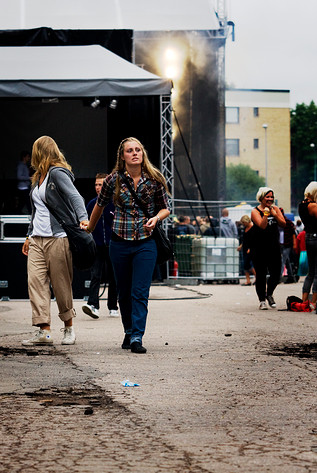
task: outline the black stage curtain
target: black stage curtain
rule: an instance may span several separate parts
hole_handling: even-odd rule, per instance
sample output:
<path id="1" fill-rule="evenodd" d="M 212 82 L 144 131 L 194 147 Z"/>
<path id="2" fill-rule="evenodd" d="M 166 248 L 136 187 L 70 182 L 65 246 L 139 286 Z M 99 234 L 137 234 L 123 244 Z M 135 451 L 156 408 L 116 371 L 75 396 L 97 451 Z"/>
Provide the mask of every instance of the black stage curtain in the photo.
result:
<path id="1" fill-rule="evenodd" d="M 73 46 L 97 44 L 107 49 L 121 57 L 131 62 L 132 58 L 132 48 L 133 30 L 56 30 L 46 27 L 25 30 L 4 30 L 0 31 L 0 46 Z"/>

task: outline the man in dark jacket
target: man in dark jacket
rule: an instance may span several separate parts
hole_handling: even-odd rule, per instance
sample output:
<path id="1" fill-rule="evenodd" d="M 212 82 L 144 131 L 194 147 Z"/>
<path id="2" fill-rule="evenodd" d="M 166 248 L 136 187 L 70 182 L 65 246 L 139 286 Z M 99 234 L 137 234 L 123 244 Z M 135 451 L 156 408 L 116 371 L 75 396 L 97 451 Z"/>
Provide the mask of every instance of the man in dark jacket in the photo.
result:
<path id="1" fill-rule="evenodd" d="M 92 234 L 96 243 L 97 250 L 97 254 L 95 262 L 91 270 L 91 278 L 88 302 L 82 308 L 83 312 L 95 319 L 99 319 L 99 292 L 102 278 L 105 272 L 108 280 L 108 295 L 107 304 L 110 317 L 119 317 L 117 301 L 117 293 L 113 270 L 111 261 L 109 257 L 109 245 L 111 237 L 111 230 L 115 207 L 111 201 L 104 209 L 102 216 L 98 222 L 95 229 Z M 98 197 L 106 174 L 98 173 L 95 179 L 95 189 Z M 87 204 L 87 211 L 89 218 L 96 202 L 97 196 Z"/>

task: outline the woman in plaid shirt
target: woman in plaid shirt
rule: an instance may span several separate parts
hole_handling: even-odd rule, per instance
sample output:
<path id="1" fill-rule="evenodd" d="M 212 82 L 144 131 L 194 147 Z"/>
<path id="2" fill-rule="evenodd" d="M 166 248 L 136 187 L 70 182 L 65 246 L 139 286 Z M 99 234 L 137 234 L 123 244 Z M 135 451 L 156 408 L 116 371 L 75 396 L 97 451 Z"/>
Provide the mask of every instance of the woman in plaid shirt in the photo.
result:
<path id="1" fill-rule="evenodd" d="M 146 151 L 138 139 L 129 137 L 125 139 L 120 143 L 117 154 L 117 161 L 112 173 L 106 177 L 89 221 L 83 222 L 81 226 L 89 232 L 93 231 L 106 205 L 113 199 L 115 209 L 110 246 L 110 255 L 116 279 L 120 309 L 125 335 L 122 345 L 122 349 L 130 349 L 135 353 L 146 353 L 146 349 L 142 344 L 142 340 L 145 330 L 148 308 L 148 297 L 157 255 L 156 243 L 151 235 L 158 221 L 162 220 L 169 216 L 168 203 L 168 191 L 165 179 L 158 169 L 153 166 L 149 160 Z M 148 215 L 154 215 L 150 218 L 146 217 L 145 212 L 137 205 L 124 180 L 128 180 L 139 198 L 143 202 Z"/>

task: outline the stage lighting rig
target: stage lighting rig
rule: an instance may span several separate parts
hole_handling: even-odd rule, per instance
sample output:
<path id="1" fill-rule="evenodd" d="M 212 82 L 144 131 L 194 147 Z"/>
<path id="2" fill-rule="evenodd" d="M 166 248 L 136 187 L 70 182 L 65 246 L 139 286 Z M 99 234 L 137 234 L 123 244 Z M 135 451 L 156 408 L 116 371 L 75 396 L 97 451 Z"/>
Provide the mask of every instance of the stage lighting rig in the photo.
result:
<path id="1" fill-rule="evenodd" d="M 90 104 L 91 107 L 95 109 L 100 105 L 100 101 L 99 99 L 95 97 L 94 101 Z"/>

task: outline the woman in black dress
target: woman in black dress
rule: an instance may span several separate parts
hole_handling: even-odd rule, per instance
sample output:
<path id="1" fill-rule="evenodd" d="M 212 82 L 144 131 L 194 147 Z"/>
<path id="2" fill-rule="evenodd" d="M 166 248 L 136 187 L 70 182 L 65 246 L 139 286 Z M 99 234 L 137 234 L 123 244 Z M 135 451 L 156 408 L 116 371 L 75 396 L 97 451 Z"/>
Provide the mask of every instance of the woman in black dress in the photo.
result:
<path id="1" fill-rule="evenodd" d="M 274 191 L 268 187 L 260 187 L 256 197 L 260 204 L 251 211 L 251 219 L 254 223 L 251 253 L 251 257 L 256 273 L 256 290 L 260 303 L 259 309 L 263 310 L 267 309 L 266 300 L 273 309 L 277 306 L 273 297 L 273 293 L 279 282 L 281 267 L 281 257 L 278 226 L 285 227 L 286 223 L 284 218 L 279 208 L 274 203 Z M 267 273 L 269 273 L 269 277 L 267 279 Z"/>

